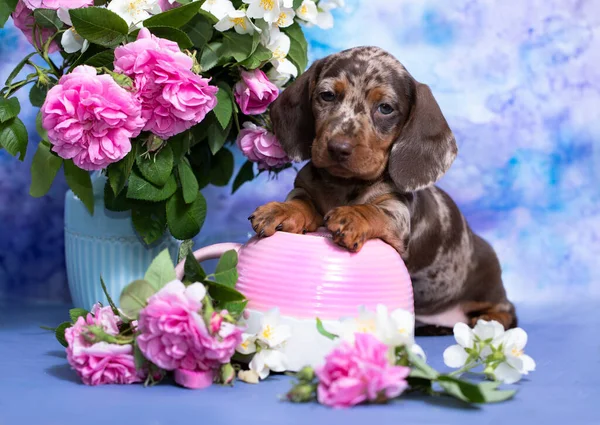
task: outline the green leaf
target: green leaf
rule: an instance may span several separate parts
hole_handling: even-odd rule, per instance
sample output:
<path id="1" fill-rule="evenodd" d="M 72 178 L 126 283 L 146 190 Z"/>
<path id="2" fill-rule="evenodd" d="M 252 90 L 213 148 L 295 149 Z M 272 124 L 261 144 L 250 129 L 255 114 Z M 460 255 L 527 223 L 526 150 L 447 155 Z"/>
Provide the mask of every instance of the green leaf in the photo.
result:
<path id="1" fill-rule="evenodd" d="M 101 287 L 106 298 L 113 311 L 114 314 L 118 315 L 120 314 L 119 310 L 110 295 L 108 291 L 102 276 L 100 276 L 100 279 Z"/>
<path id="2" fill-rule="evenodd" d="M 218 64 L 221 57 L 220 52 L 222 49 L 223 43 L 219 42 L 210 42 L 203 50 L 200 59 L 200 63 L 202 72 L 208 71 L 213 68 Z"/>
<path id="3" fill-rule="evenodd" d="M 303 2 L 303 0 L 293 0 L 293 9 L 295 10 L 299 8 Z"/>
<path id="4" fill-rule="evenodd" d="M 179 163 L 178 168 L 178 173 L 182 188 L 183 197 L 186 204 L 192 203 L 197 197 L 199 192 L 199 188 L 197 180 L 189 163 L 187 158 L 183 158 L 183 160 Z"/>
<path id="5" fill-rule="evenodd" d="M 41 85 L 36 83 L 31 88 L 29 93 L 29 97 L 31 105 L 35 107 L 41 107 L 45 101 L 48 90 L 48 86 Z"/>
<path id="6" fill-rule="evenodd" d="M 177 43 L 180 49 L 188 49 L 194 46 L 193 45 L 192 41 L 188 35 L 180 29 L 168 26 L 154 26 L 149 28 L 149 31 L 154 35 L 158 37 L 170 40 Z M 140 31 L 136 31 L 134 34 L 138 33 Z"/>
<path id="7" fill-rule="evenodd" d="M 47 131 L 43 128 L 42 123 L 42 118 L 41 111 L 39 111 L 36 117 L 36 130 L 41 139 L 48 141 L 47 135 Z"/>
<path id="8" fill-rule="evenodd" d="M 207 133 L 208 143 L 211 151 L 214 155 L 222 148 L 226 141 L 229 134 L 231 128 L 231 124 L 224 130 L 217 121 L 213 113 L 211 112 L 208 117 L 212 119 L 207 129 Z"/>
<path id="9" fill-rule="evenodd" d="M 132 319 L 137 319 L 139 315 L 139 311 L 147 305 L 147 299 L 157 292 L 151 284 L 145 280 L 135 280 L 124 288 L 120 297 L 120 308 L 126 316 Z"/>
<path id="10" fill-rule="evenodd" d="M 185 131 L 169 139 L 168 144 L 172 148 L 174 165 L 178 165 L 180 162 L 189 151 L 190 149 L 191 135 L 191 131 Z"/>
<path id="11" fill-rule="evenodd" d="M 88 8 L 70 9 L 69 12 L 73 25 L 78 34 L 85 39 L 93 43 L 106 47 L 115 47 L 125 40 L 129 28 L 127 23 L 117 14 L 107 9 L 99 7 L 86 7 Z"/>
<path id="12" fill-rule="evenodd" d="M 153 16 L 147 19 L 143 23 L 144 27 L 148 28 L 162 26 L 178 28 L 182 27 L 184 25 L 197 15 L 202 2 L 196 1 L 186 5 L 172 9 L 162 13 Z"/>
<path id="13" fill-rule="evenodd" d="M 202 15 L 197 15 L 182 27 L 182 29 L 189 37 L 193 44 L 197 49 L 201 49 L 209 42 L 212 37 L 213 33 L 213 28 L 212 24 L 205 19 Z"/>
<path id="14" fill-rule="evenodd" d="M 290 49 L 287 56 L 292 63 L 297 67 L 299 74 L 303 73 L 307 66 L 308 62 L 308 45 L 303 31 L 299 24 L 295 22 L 294 24 L 284 29 L 285 34 L 290 38 Z"/>
<path id="15" fill-rule="evenodd" d="M 325 329 L 322 322 L 320 318 L 316 318 L 316 323 L 317 331 L 322 335 L 327 338 L 331 340 L 335 340 L 339 336 L 330 332 Z"/>
<path id="16" fill-rule="evenodd" d="M 49 190 L 53 182 L 58 171 L 62 165 L 63 161 L 61 158 L 51 153 L 49 144 L 41 140 L 32 161 L 31 168 L 31 183 L 29 191 L 30 195 L 37 198 L 45 195 Z"/>
<path id="17" fill-rule="evenodd" d="M 247 160 L 240 169 L 233 183 L 232 188 L 232 194 L 236 192 L 245 182 L 252 181 L 254 178 L 253 162 Z"/>
<path id="18" fill-rule="evenodd" d="M 511 398 L 516 394 L 516 390 L 497 390 L 497 389 L 501 382 L 493 382 L 482 382 L 478 384 L 479 388 L 483 395 L 486 403 L 490 403 L 499 402 L 507 400 Z"/>
<path id="19" fill-rule="evenodd" d="M 147 360 L 143 354 L 137 343 L 134 343 L 134 362 L 136 370 L 141 370 L 146 364 Z"/>
<path id="20" fill-rule="evenodd" d="M 132 222 L 136 231 L 147 245 L 151 245 L 158 240 L 165 234 L 166 228 L 166 219 L 165 202 L 161 202 L 157 203 L 137 203 L 132 206 Z"/>
<path id="21" fill-rule="evenodd" d="M 0 123 L 3 123 L 13 118 L 17 117 L 21 110 L 19 101 L 17 97 L 12 97 L 7 99 L 1 96 L 0 97 Z"/>
<path id="22" fill-rule="evenodd" d="M 115 195 L 111 187 L 109 182 L 107 182 L 104 187 L 104 206 L 108 211 L 121 212 L 127 211 L 131 209 L 131 202 L 127 198 L 125 192 L 121 192 L 117 195 Z"/>
<path id="23" fill-rule="evenodd" d="M 88 172 L 77 167 L 72 160 L 64 160 L 64 174 L 68 185 L 73 192 L 83 203 L 92 216 L 94 212 L 94 198 L 92 185 L 90 176 Z"/>
<path id="24" fill-rule="evenodd" d="M 168 249 L 165 249 L 153 260 L 145 274 L 144 280 L 151 284 L 154 289 L 158 291 L 164 287 L 168 283 L 176 279 L 175 266 L 174 266 Z"/>
<path id="25" fill-rule="evenodd" d="M 113 71 L 114 65 L 114 51 L 110 49 L 109 50 L 105 50 L 98 53 L 94 55 L 83 61 L 87 65 L 97 68 L 106 68 Z"/>
<path id="26" fill-rule="evenodd" d="M 59 29 L 63 28 L 63 22 L 59 18 L 56 10 L 50 9 L 38 8 L 33 11 L 34 18 L 36 23 L 42 28 Z"/>
<path id="27" fill-rule="evenodd" d="M 166 209 L 168 226 L 171 233 L 176 239 L 182 240 L 191 239 L 199 233 L 205 221 L 207 208 L 206 201 L 203 195 L 199 192 L 195 201 L 190 204 L 186 204 L 181 191 L 177 191 L 167 202 Z"/>
<path id="28" fill-rule="evenodd" d="M 28 137 L 26 128 L 19 118 L 16 117 L 0 124 L 0 146 L 7 150 L 11 155 L 15 156 L 19 155 L 18 159 L 22 162 L 25 158 L 27 147 Z"/>
<path id="29" fill-rule="evenodd" d="M 68 344 L 65 337 L 65 331 L 66 329 L 71 327 L 73 323 L 67 322 L 62 322 L 55 330 L 55 336 L 59 343 L 64 347 L 68 347 Z"/>
<path id="30" fill-rule="evenodd" d="M 202 267 L 199 263 L 194 257 L 193 252 L 189 252 L 186 256 L 184 267 L 185 280 L 191 283 L 198 282 L 202 282 L 206 279 L 206 274 Z"/>
<path id="31" fill-rule="evenodd" d="M 219 50 L 220 55 L 226 57 L 233 57 L 238 63 L 243 61 L 252 55 L 257 47 L 254 43 L 254 37 L 247 34 L 241 34 L 231 31 L 223 32 L 223 44 Z M 258 33 L 256 33 L 256 34 L 258 38 Z"/>
<path id="32" fill-rule="evenodd" d="M 262 45 L 258 45 L 256 51 L 249 57 L 240 63 L 240 67 L 241 66 L 249 70 L 253 70 L 260 67 L 264 63 L 272 59 L 272 52 L 268 49 Z"/>
<path id="33" fill-rule="evenodd" d="M 480 388 L 476 385 L 469 382 L 446 375 L 439 375 L 437 379 L 436 379 L 440 386 L 450 394 L 464 401 L 476 403 L 483 403 L 485 400 Z"/>
<path id="34" fill-rule="evenodd" d="M 248 299 L 243 301 L 236 301 L 226 302 L 219 305 L 220 308 L 227 311 L 233 318 L 237 320 L 240 318 L 248 303 Z"/>
<path id="35" fill-rule="evenodd" d="M 139 175 L 137 171 L 134 169 L 129 179 L 129 183 L 127 191 L 127 198 L 155 202 L 163 201 L 171 197 L 177 189 L 177 185 L 175 176 L 171 174 L 165 185 L 162 187 L 158 187 L 149 182 Z"/>
<path id="36" fill-rule="evenodd" d="M 218 85 L 219 89 L 216 95 L 217 99 L 217 104 L 213 110 L 213 112 L 222 128 L 225 130 L 231 121 L 233 112 L 233 97 L 231 94 L 231 89 L 227 85 L 223 83 Z"/>
<path id="37" fill-rule="evenodd" d="M 0 3 L 0 29 L 4 27 L 4 25 L 16 7 L 18 0 L 2 0 Z"/>
<path id="38" fill-rule="evenodd" d="M 135 161 L 137 148 L 137 144 L 132 144 L 132 148 L 128 154 L 121 160 L 108 166 L 107 171 L 108 181 L 115 195 L 119 195 L 127 183 L 132 171 L 133 164 Z"/>
<path id="39" fill-rule="evenodd" d="M 244 295 L 235 289 L 226 285 L 220 284 L 220 283 L 208 280 L 205 280 L 205 283 L 208 287 L 208 292 L 211 297 L 220 304 L 237 301 L 244 301 L 245 299 Z"/>
<path id="40" fill-rule="evenodd" d="M 71 320 L 72 323 L 75 323 L 79 317 L 84 317 L 84 320 L 89 312 L 85 309 L 81 308 L 74 308 L 69 310 L 69 313 Z"/>
<path id="41" fill-rule="evenodd" d="M 227 149 L 221 149 L 215 154 L 211 163 L 210 178 L 211 183 L 216 186 L 226 186 L 233 175 L 234 167 L 234 158 L 232 153 Z"/>
<path id="42" fill-rule="evenodd" d="M 170 146 L 166 143 L 157 154 L 153 153 L 136 156 L 136 163 L 140 172 L 145 179 L 156 186 L 164 186 L 171 175 L 173 168 L 173 152 Z"/>
<path id="43" fill-rule="evenodd" d="M 238 258 L 237 251 L 233 250 L 229 250 L 222 255 L 218 263 L 214 274 L 216 282 L 231 287 L 235 287 L 236 283 L 237 283 L 238 275 L 236 267 L 238 262 Z"/>
<path id="44" fill-rule="evenodd" d="M 178 264 L 182 261 L 187 258 L 188 254 L 193 252 L 192 247 L 193 249 L 194 241 L 191 239 L 181 241 L 178 252 L 178 257 L 177 262 Z"/>

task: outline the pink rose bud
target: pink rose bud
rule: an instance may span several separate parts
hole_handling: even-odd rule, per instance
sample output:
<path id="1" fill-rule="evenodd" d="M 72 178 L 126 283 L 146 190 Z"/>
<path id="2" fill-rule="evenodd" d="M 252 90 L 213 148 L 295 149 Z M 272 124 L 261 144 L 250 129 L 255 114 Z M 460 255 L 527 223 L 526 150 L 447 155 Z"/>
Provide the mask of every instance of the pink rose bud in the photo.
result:
<path id="1" fill-rule="evenodd" d="M 319 381 L 317 392 L 318 401 L 322 404 L 334 407 L 348 407 L 368 401 L 377 402 L 394 398 L 401 394 L 408 385 L 406 379 L 411 371 L 409 367 L 391 365 L 388 355 L 389 347 L 370 334 L 356 333 L 354 345 L 346 342 L 337 347 L 326 357 L 324 365 L 315 371 Z"/>
<path id="2" fill-rule="evenodd" d="M 231 363 L 227 363 L 227 364 L 222 365 L 220 369 L 220 378 L 222 383 L 227 385 L 232 383 L 234 381 L 235 377 L 235 371 Z"/>
<path id="3" fill-rule="evenodd" d="M 177 369 L 174 373 L 174 378 L 177 383 L 182 386 L 186 388 L 193 389 L 201 389 L 209 387 L 213 383 L 214 377 L 214 372 L 211 370 L 203 371 L 205 370 L 195 371 L 183 369 Z"/>
<path id="4" fill-rule="evenodd" d="M 121 87 L 108 75 L 97 75 L 96 69 L 86 65 L 80 65 L 69 74 L 64 75 L 55 86 L 49 90 L 45 101 L 41 108 L 43 128 L 48 132 L 49 141 L 53 145 L 52 150 L 65 159 L 72 159 L 79 168 L 86 170 L 99 170 L 124 158 L 131 149 L 131 139 L 139 135 L 145 123 L 141 116 L 141 105 L 131 93 Z"/>
<path id="5" fill-rule="evenodd" d="M 250 161 L 258 163 L 258 167 L 262 169 L 270 169 L 279 168 L 290 162 L 290 161 L 274 134 L 270 133 L 264 128 L 256 125 L 250 122 L 245 122 L 242 129 L 239 133 L 237 140 L 237 144 L 241 151 Z"/>
<path id="6" fill-rule="evenodd" d="M 223 317 L 218 313 L 214 312 L 211 319 L 210 320 L 210 331 L 212 334 L 216 334 L 220 330 L 222 322 L 223 322 Z"/>
<path id="7" fill-rule="evenodd" d="M 241 74 L 242 79 L 234 86 L 234 96 L 236 101 L 240 107 L 241 111 L 246 115 L 255 115 L 264 113 L 268 107 L 277 97 L 279 93 L 279 89 L 270 81 L 264 72 L 259 69 L 251 71 L 242 71 Z"/>
<path id="8" fill-rule="evenodd" d="M 304 383 L 295 386 L 291 391 L 287 393 L 287 399 L 292 402 L 296 403 L 300 403 L 312 401 L 315 399 L 316 385 L 312 384 L 304 384 Z"/>

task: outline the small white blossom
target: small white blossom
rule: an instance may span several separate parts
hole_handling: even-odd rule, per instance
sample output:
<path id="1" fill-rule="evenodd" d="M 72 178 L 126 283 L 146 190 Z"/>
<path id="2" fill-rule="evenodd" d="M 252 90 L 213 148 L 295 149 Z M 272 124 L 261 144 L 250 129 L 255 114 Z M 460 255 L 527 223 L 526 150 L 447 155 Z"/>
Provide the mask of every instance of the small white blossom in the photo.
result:
<path id="1" fill-rule="evenodd" d="M 118 15 L 130 25 L 130 27 L 136 28 L 140 28 L 143 21 L 155 14 L 161 13 L 161 9 L 157 0 L 112 0 L 107 7 L 110 10 Z"/>
<path id="2" fill-rule="evenodd" d="M 271 68 L 266 74 L 271 82 L 276 85 L 279 89 L 283 89 L 286 84 L 288 83 L 292 76 L 291 74 L 285 74 L 278 72 L 276 68 Z"/>
<path id="3" fill-rule="evenodd" d="M 275 26 L 280 28 L 284 28 L 289 26 L 293 24 L 294 22 L 295 13 L 293 9 L 289 8 L 282 8 L 279 15 L 278 19 L 272 24 Z"/>
<path id="4" fill-rule="evenodd" d="M 514 383 L 520 380 L 522 375 L 526 375 L 530 372 L 535 370 L 536 366 L 535 361 L 529 356 L 524 353 L 524 349 L 526 345 L 528 337 L 525 331 L 519 328 L 507 330 L 500 341 L 505 360 L 495 368 L 493 373 L 496 379 L 508 384 Z"/>
<path id="5" fill-rule="evenodd" d="M 240 353 L 245 355 L 255 353 L 257 349 L 256 346 L 256 335 L 247 333 L 242 333 L 242 341 L 235 350 Z"/>
<path id="6" fill-rule="evenodd" d="M 291 335 L 291 330 L 289 326 L 280 324 L 280 316 L 278 308 L 274 308 L 269 311 L 262 317 L 261 324 L 261 328 L 257 334 L 257 340 L 269 348 L 279 348 Z"/>
<path id="7" fill-rule="evenodd" d="M 67 25 L 72 27 L 64 32 L 61 38 L 61 42 L 62 46 L 66 53 L 74 53 L 80 51 L 85 52 L 89 46 L 89 41 L 86 40 L 77 33 L 72 25 L 68 9 L 62 8 L 58 8 L 57 14 L 60 20 Z"/>
<path id="8" fill-rule="evenodd" d="M 214 28 L 221 32 L 226 31 L 232 28 L 239 34 L 252 34 L 256 31 L 260 32 L 261 30 L 254 25 L 251 20 L 247 17 L 245 11 L 232 9 L 216 24 L 215 23 Z"/>
<path id="9" fill-rule="evenodd" d="M 296 9 L 297 16 L 301 19 L 305 21 L 313 24 L 317 24 L 317 18 L 318 12 L 317 5 L 311 0 L 304 0 L 300 6 L 300 7 Z"/>
<path id="10" fill-rule="evenodd" d="M 274 24 L 279 19 L 280 11 L 280 0 L 243 0 L 244 3 L 249 4 L 247 11 L 248 17 L 258 19 L 263 19 L 270 24 Z"/>
<path id="11" fill-rule="evenodd" d="M 271 371 L 278 372 L 284 372 L 287 368 L 287 360 L 285 355 L 281 351 L 270 349 L 264 349 L 255 354 L 249 365 L 250 370 L 256 373 L 262 381 L 264 379 L 269 375 Z"/>
<path id="12" fill-rule="evenodd" d="M 200 9 L 210 13 L 218 19 L 220 20 L 224 18 L 227 14 L 235 9 L 233 5 L 230 0 L 205 0 Z"/>
<path id="13" fill-rule="evenodd" d="M 298 75 L 298 71 L 296 67 L 287 57 L 290 47 L 290 40 L 288 36 L 280 31 L 278 28 L 274 27 L 270 32 L 268 42 L 265 46 L 273 53 L 273 57 L 271 63 L 280 74 L 286 74 L 295 77 Z"/>

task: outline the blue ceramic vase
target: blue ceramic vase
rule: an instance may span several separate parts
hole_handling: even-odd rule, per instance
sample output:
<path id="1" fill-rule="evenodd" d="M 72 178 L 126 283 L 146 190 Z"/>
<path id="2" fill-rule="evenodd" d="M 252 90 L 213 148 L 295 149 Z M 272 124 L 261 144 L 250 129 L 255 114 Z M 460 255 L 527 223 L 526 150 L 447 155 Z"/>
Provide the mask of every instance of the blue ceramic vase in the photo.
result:
<path id="1" fill-rule="evenodd" d="M 104 208 L 103 194 L 106 178 L 99 173 L 93 173 L 92 178 L 95 205 L 94 214 L 90 215 L 82 202 L 70 190 L 66 192 L 65 205 L 65 249 L 68 283 L 74 307 L 89 309 L 98 301 L 107 306 L 107 301 L 100 284 L 101 275 L 112 298 L 117 304 L 123 288 L 132 281 L 143 277 L 152 260 L 164 249 L 168 248 L 174 261 L 176 260 L 179 242 L 166 233 L 162 239 L 148 247 L 135 232 L 131 220 L 130 212 L 112 212 Z"/>

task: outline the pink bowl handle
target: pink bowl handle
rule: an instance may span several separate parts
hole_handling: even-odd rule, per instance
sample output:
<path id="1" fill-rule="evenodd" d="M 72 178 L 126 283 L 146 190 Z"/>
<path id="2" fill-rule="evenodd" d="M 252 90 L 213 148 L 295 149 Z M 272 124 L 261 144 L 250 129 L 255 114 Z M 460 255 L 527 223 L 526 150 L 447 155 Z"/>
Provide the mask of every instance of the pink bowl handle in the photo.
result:
<path id="1" fill-rule="evenodd" d="M 200 262 L 207 260 L 220 258 L 226 251 L 233 250 L 238 251 L 243 244 L 237 243 L 221 243 L 208 246 L 197 250 L 193 253 L 196 260 Z M 183 260 L 176 266 L 175 270 L 177 279 L 181 280 L 184 276 L 184 270 L 185 260 Z"/>

